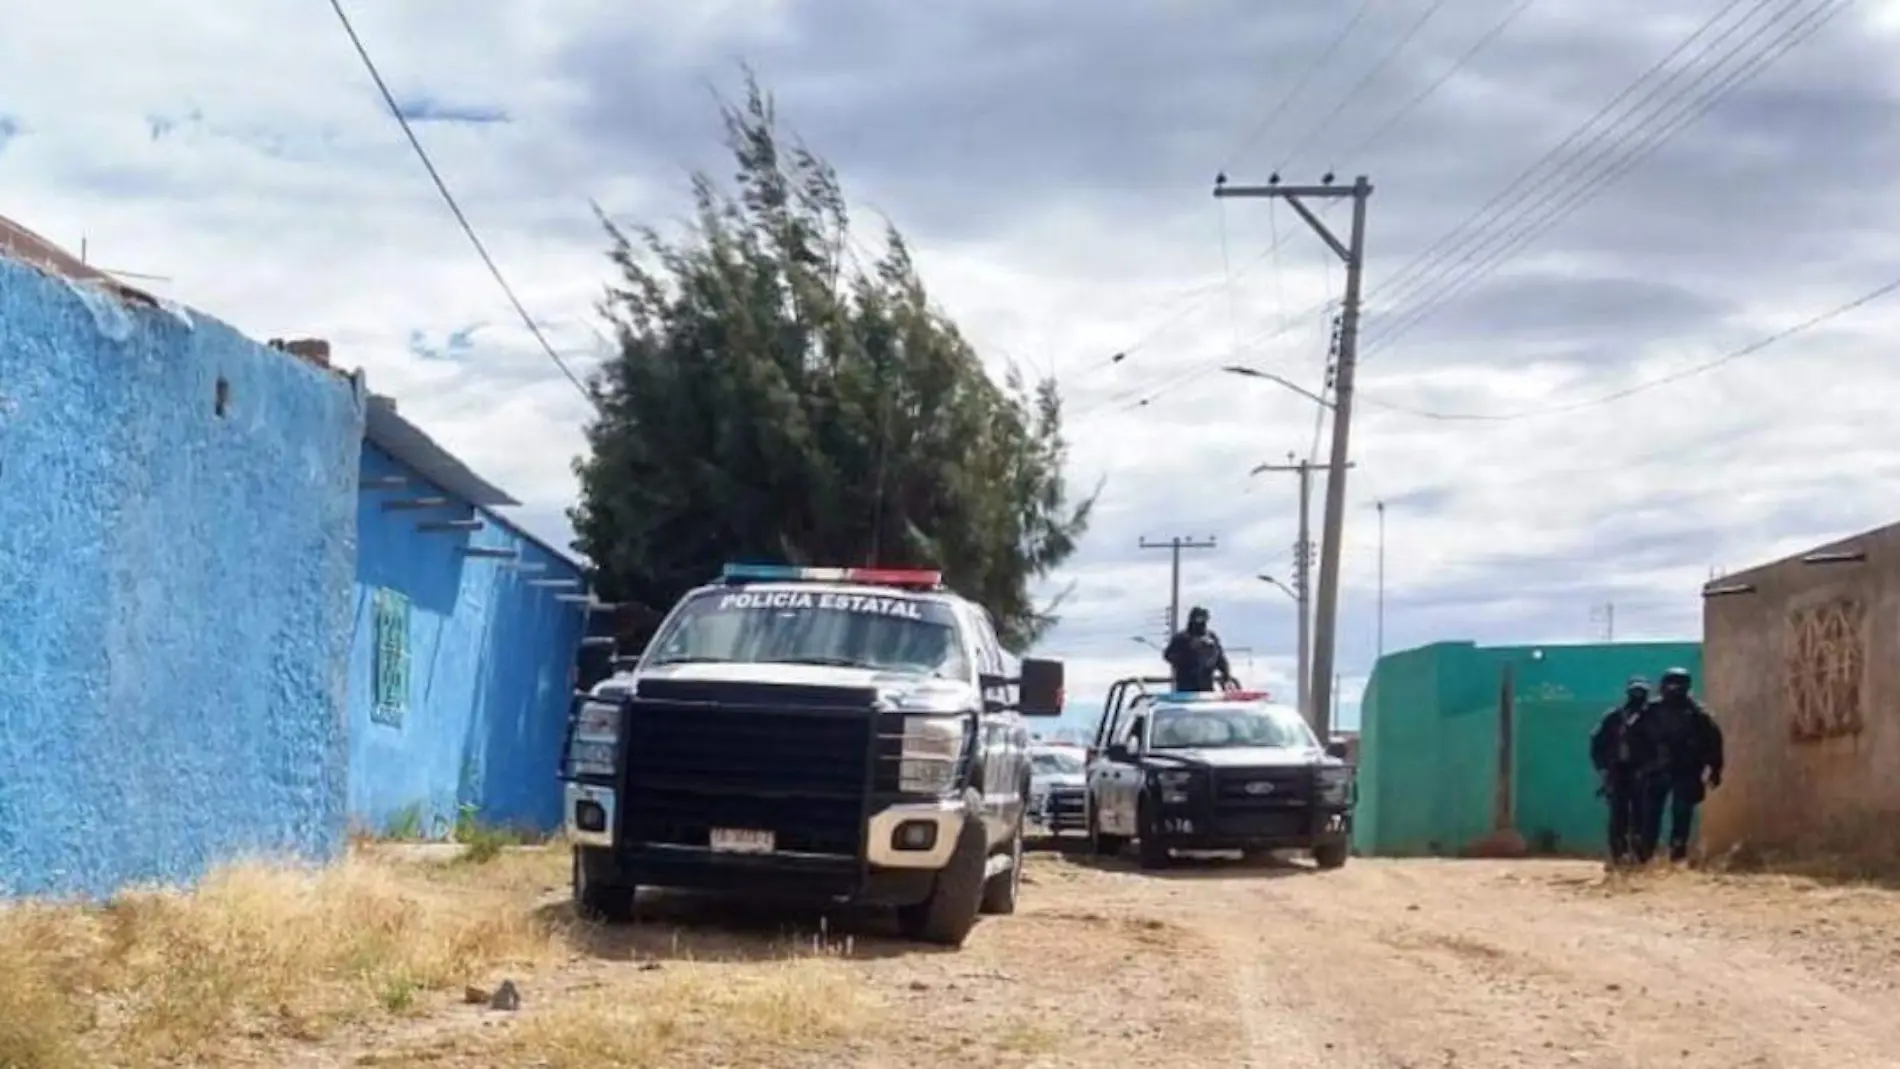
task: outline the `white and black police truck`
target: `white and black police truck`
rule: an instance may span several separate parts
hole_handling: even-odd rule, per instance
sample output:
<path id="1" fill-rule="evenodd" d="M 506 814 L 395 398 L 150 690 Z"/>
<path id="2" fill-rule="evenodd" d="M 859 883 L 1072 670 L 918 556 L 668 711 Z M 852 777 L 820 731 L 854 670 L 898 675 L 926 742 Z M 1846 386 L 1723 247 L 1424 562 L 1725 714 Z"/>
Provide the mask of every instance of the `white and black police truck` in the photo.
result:
<path id="1" fill-rule="evenodd" d="M 566 829 L 573 846 L 573 895 L 582 913 L 601 920 L 628 920 L 639 887 L 682 889 L 785 901 L 894 907 L 907 938 L 960 946 L 980 913 L 1010 913 L 1018 896 L 1030 771 L 1026 717 L 1061 714 L 1064 666 L 1058 661 L 1013 658 L 1003 649 L 988 611 L 944 588 L 937 571 L 734 564 L 726 567 L 721 581 L 690 591 L 667 615 L 636 662 L 575 698 L 562 765 Z"/>
<path id="2" fill-rule="evenodd" d="M 1236 689 L 1213 692 L 1156 692 L 1148 688 L 1165 680 L 1130 678 L 1112 685 L 1089 753 L 1085 818 L 1093 850 L 1115 855 L 1133 839 L 1143 868 L 1166 866 L 1173 851 L 1266 853 L 1288 849 L 1309 851 L 1320 869 L 1333 869 L 1347 864 L 1355 798 L 1355 773 L 1342 742 L 1321 743 L 1295 708 L 1273 702 L 1265 691 Z"/>

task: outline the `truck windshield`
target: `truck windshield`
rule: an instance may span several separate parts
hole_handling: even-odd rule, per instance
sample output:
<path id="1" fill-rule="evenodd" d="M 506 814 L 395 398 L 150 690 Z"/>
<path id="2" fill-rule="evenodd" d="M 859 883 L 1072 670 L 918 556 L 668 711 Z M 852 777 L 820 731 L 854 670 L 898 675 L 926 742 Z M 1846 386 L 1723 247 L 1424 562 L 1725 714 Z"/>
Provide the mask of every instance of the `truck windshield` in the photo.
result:
<path id="1" fill-rule="evenodd" d="M 1031 754 L 1032 768 L 1033 772 L 1039 774 L 1080 774 L 1084 772 L 1084 766 L 1081 758 L 1074 754 L 1066 752 L 1044 752 Z"/>
<path id="2" fill-rule="evenodd" d="M 1307 724 L 1292 710 L 1266 706 L 1246 707 L 1184 708 L 1159 708 L 1155 711 L 1149 745 L 1151 749 L 1212 748 L 1226 747 L 1263 747 L 1300 749 L 1317 747 L 1317 741 Z"/>
<path id="3" fill-rule="evenodd" d="M 691 597 L 654 642 L 648 665 L 717 662 L 813 664 L 917 673 L 964 680 L 970 673 L 955 613 L 942 602 L 895 593 L 868 593 L 778 588 L 702 592 Z"/>

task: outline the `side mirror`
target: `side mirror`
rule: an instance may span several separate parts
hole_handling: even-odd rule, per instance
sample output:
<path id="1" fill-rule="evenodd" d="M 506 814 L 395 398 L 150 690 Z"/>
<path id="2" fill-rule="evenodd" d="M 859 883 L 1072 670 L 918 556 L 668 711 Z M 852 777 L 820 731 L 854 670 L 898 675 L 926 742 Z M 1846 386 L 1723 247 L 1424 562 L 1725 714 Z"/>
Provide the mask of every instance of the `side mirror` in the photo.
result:
<path id="1" fill-rule="evenodd" d="M 1350 760 L 1350 748 L 1344 740 L 1332 740 L 1325 744 L 1324 751 L 1329 756 L 1344 761 Z"/>
<path id="2" fill-rule="evenodd" d="M 1119 763 L 1127 763 L 1132 761 L 1133 757 L 1127 746 L 1122 743 L 1114 743 L 1107 747 L 1106 752 L 1108 760 Z"/>
<path id="3" fill-rule="evenodd" d="M 1064 664 L 1060 661 L 1026 658 L 1020 662 L 1020 677 L 1018 683 L 1018 709 L 1024 716 L 1058 717 L 1062 714 L 1064 701 Z"/>

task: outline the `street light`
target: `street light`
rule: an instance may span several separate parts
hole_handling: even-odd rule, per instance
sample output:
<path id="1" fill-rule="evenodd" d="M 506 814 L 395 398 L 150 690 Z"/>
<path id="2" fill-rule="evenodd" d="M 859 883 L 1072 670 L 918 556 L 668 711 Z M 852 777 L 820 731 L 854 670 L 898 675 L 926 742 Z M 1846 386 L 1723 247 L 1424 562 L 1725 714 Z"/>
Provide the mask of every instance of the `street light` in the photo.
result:
<path id="1" fill-rule="evenodd" d="M 1150 647 L 1158 652 L 1162 652 L 1162 648 L 1150 639 L 1143 636 L 1132 636 L 1132 641 Z"/>
<path id="2" fill-rule="evenodd" d="M 1277 588 L 1297 603 L 1300 601 L 1298 594 L 1293 589 L 1277 578 L 1271 575 L 1263 573 L 1256 576 L 1258 579 Z"/>
<path id="3" fill-rule="evenodd" d="M 1299 711 L 1309 718 L 1309 722 L 1316 722 L 1313 712 L 1306 707 L 1310 690 L 1310 643 L 1309 618 L 1306 599 L 1297 591 L 1270 574 L 1260 573 L 1258 579 L 1275 587 L 1284 593 L 1294 602 L 1297 612 L 1296 692 Z"/>
<path id="4" fill-rule="evenodd" d="M 1277 374 L 1250 367 L 1238 365 L 1230 365 L 1223 368 L 1226 373 L 1268 381 L 1287 389 L 1323 407 L 1330 408 L 1331 402 L 1314 392 Z"/>

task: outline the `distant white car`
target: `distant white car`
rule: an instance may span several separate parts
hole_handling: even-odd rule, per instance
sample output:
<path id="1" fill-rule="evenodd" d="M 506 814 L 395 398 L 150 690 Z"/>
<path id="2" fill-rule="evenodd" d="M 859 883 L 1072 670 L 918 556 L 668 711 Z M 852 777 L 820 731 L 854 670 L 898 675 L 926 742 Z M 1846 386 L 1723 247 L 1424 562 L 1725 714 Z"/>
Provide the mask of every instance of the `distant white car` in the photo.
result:
<path id="1" fill-rule="evenodd" d="M 1057 744 L 1041 744 L 1030 747 L 1031 778 L 1028 814 L 1046 834 L 1057 835 L 1064 831 L 1086 831 L 1086 751 L 1080 747 Z"/>

